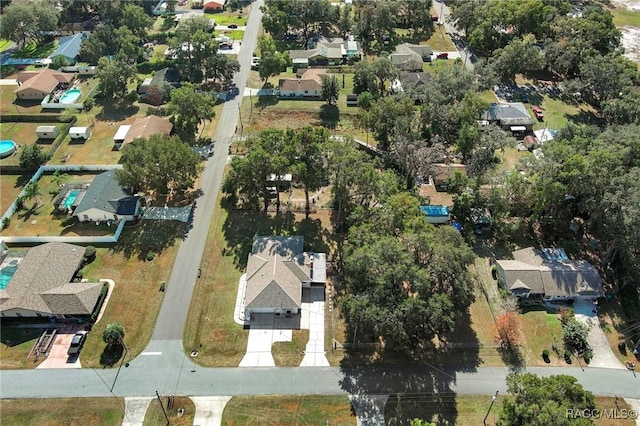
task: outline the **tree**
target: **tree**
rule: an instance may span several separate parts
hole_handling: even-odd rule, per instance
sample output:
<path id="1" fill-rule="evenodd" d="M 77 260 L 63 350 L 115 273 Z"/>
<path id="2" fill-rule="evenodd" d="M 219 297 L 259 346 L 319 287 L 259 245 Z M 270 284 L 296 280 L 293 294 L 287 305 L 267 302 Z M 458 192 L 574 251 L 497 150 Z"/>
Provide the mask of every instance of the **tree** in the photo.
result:
<path id="1" fill-rule="evenodd" d="M 275 42 L 270 36 L 261 36 L 258 40 L 258 48 L 260 52 L 260 62 L 259 75 L 263 80 L 265 85 L 269 77 L 279 75 L 286 66 L 288 62 L 288 52 L 277 52 Z"/>
<path id="2" fill-rule="evenodd" d="M 587 325 L 574 318 L 571 318 L 563 322 L 562 327 L 562 332 L 565 349 L 567 349 L 571 352 L 581 355 L 591 350 L 587 340 L 589 329 Z"/>
<path id="3" fill-rule="evenodd" d="M 30 41 L 34 40 L 39 42 L 42 36 L 47 32 L 55 30 L 57 26 L 59 17 L 59 13 L 52 3 L 41 0 L 31 2 L 27 1 L 15 1 L 3 8 L 3 13 L 0 22 L 0 34 L 2 37 L 16 42 L 19 47 L 23 47 Z"/>
<path id="4" fill-rule="evenodd" d="M 379 93 L 384 94 L 386 91 L 386 82 L 389 81 L 397 76 L 397 72 L 390 59 L 382 57 L 378 57 L 371 64 L 371 69 L 374 75 L 377 77 L 379 85 Z"/>
<path id="5" fill-rule="evenodd" d="M 176 6 L 178 2 L 178 0 L 167 0 L 166 3 L 166 14 L 170 15 L 174 15 L 176 11 Z"/>
<path id="6" fill-rule="evenodd" d="M 327 105 L 335 105 L 338 99 L 340 90 L 338 81 L 335 75 L 327 76 L 329 75 L 323 75 L 322 78 L 321 95 L 321 99 L 326 101 Z"/>
<path id="7" fill-rule="evenodd" d="M 539 48 L 535 44 L 535 38 L 531 37 L 527 37 L 523 39 L 515 38 L 512 40 L 503 48 L 495 50 L 491 58 L 490 63 L 497 75 L 499 75 L 503 81 L 507 81 L 511 82 L 515 80 L 515 74 L 527 71 L 534 71 L 542 69 L 543 65 L 543 58 Z"/>
<path id="8" fill-rule="evenodd" d="M 354 83 L 354 93 L 359 94 L 366 92 L 370 93 L 375 99 L 381 95 L 380 88 L 376 80 L 376 76 L 370 62 L 362 61 L 355 64 Z"/>
<path id="9" fill-rule="evenodd" d="M 197 90 L 197 86 L 190 83 L 184 83 L 180 88 L 174 89 L 171 93 L 171 99 L 167 107 L 167 112 L 173 116 L 177 129 L 186 135 L 194 136 L 202 123 L 213 118 L 215 115 L 213 108 L 215 105 L 215 99 L 207 93 L 203 93 Z"/>
<path id="10" fill-rule="evenodd" d="M 232 85 L 234 74 L 240 70 L 240 66 L 237 60 L 229 58 L 229 55 L 217 54 L 209 57 L 205 64 L 205 78 L 212 79 L 214 87 L 220 90 L 224 90 Z"/>
<path id="11" fill-rule="evenodd" d="M 415 418 L 411 420 L 410 425 L 411 426 L 436 426 L 436 424 L 431 422 L 428 422 L 424 420 L 416 418 Z"/>
<path id="12" fill-rule="evenodd" d="M 202 81 L 204 75 L 208 64 L 212 57 L 218 55 L 218 42 L 215 40 L 210 27 L 209 19 L 203 16 L 198 16 L 183 20 L 177 28 L 174 37 L 170 39 L 169 44 L 171 51 L 171 57 L 179 68 L 184 79 L 194 83 Z"/>
<path id="13" fill-rule="evenodd" d="M 116 178 L 122 186 L 130 189 L 134 192 L 145 192 L 156 196 L 165 196 L 169 198 L 175 193 L 183 193 L 192 187 L 198 174 L 199 157 L 189 146 L 176 137 L 170 137 L 157 134 L 147 138 L 137 139 L 134 143 L 126 145 L 122 150 L 121 162 L 124 168 L 116 172 Z"/>
<path id="14" fill-rule="evenodd" d="M 522 327 L 519 315 L 515 312 L 505 312 L 497 317 L 495 327 L 495 339 L 497 347 L 503 350 L 511 350 L 515 349 L 521 345 L 523 341 Z"/>
<path id="15" fill-rule="evenodd" d="M 348 34 L 350 34 L 353 26 L 353 21 L 351 17 L 352 9 L 349 5 L 346 4 L 341 7 L 339 20 L 337 24 L 338 29 L 342 36 L 342 37 L 346 39 Z"/>
<path id="16" fill-rule="evenodd" d="M 70 65 L 70 61 L 65 57 L 61 55 L 58 55 L 53 58 L 51 63 L 48 67 L 55 70 L 59 70 L 62 68 Z"/>
<path id="17" fill-rule="evenodd" d="M 308 218 L 310 213 L 310 208 L 309 195 L 310 191 L 315 191 L 321 188 L 326 179 L 326 174 L 324 166 L 324 153 L 328 148 L 329 135 L 327 130 L 321 127 L 306 127 L 296 132 L 294 140 L 293 169 L 300 182 L 304 185 L 305 199 L 305 217 Z"/>
<path id="18" fill-rule="evenodd" d="M 147 28 L 153 26 L 153 18 L 146 14 L 143 8 L 134 4 L 126 4 L 123 9 L 123 16 L 121 24 L 129 30 L 140 39 L 146 37 L 147 32 Z"/>
<path id="19" fill-rule="evenodd" d="M 563 375 L 556 375 L 548 377 L 539 377 L 531 373 L 519 374 L 511 371 L 506 378 L 508 392 L 515 398 L 505 398 L 499 420 L 497 424 L 501 426 L 511 426 L 531 424 L 548 425 L 588 425 L 593 424 L 592 419 L 582 418 L 571 418 L 566 415 L 571 410 L 591 410 L 596 408 L 595 399 L 592 393 L 584 390 L 574 377 Z"/>
<path id="20" fill-rule="evenodd" d="M 421 34 L 429 34 L 432 30 L 433 26 L 431 24 L 431 12 L 432 0 L 401 0 L 399 8 L 406 20 L 405 22 L 407 27 L 411 29 L 414 36 L 417 36 Z"/>
<path id="21" fill-rule="evenodd" d="M 40 145 L 34 144 L 23 148 L 21 154 L 20 153 L 19 166 L 22 168 L 31 169 L 35 169 L 48 161 L 50 157 L 47 153 L 43 151 Z"/>
<path id="22" fill-rule="evenodd" d="M 609 100 L 619 98 L 622 93 L 632 90 L 633 80 L 638 81 L 639 75 L 636 66 L 636 64 L 619 54 L 611 54 L 606 56 L 602 56 L 596 55 L 586 58 L 580 66 L 580 79 L 583 86 L 582 93 L 597 106 Z"/>
<path id="23" fill-rule="evenodd" d="M 403 95 L 382 97 L 372 104 L 369 113 L 369 117 L 370 121 L 367 125 L 373 130 L 380 149 L 385 150 L 389 150 L 390 140 L 396 126 L 397 121 L 399 117 L 413 119 L 415 113 L 413 100 Z"/>
<path id="24" fill-rule="evenodd" d="M 474 299 L 474 287 L 472 278 L 467 268 L 473 262 L 474 256 L 470 248 L 463 243 L 460 234 L 451 227 L 436 228 L 426 222 L 419 208 L 420 201 L 406 192 L 388 197 L 383 204 L 353 217 L 354 224 L 349 230 L 344 258 L 344 275 L 350 297 L 344 298 L 342 304 L 343 312 L 351 330 L 355 332 L 356 323 L 359 335 L 374 341 L 382 340 L 386 350 L 400 351 L 419 356 L 420 348 L 436 336 L 442 339 L 453 330 L 457 313 L 466 311 Z"/>
<path id="25" fill-rule="evenodd" d="M 36 209 L 40 202 L 39 198 L 41 194 L 40 188 L 37 182 L 29 182 L 25 188 L 23 196 L 25 200 L 35 200 L 34 205 L 33 203 L 32 209 Z"/>
<path id="26" fill-rule="evenodd" d="M 119 346 L 123 344 L 123 340 L 125 335 L 125 328 L 121 324 L 117 323 L 109 323 L 103 332 L 103 341 L 109 346 Z"/>
<path id="27" fill-rule="evenodd" d="M 79 54 L 83 61 L 87 62 L 90 64 L 97 64 L 102 57 L 116 54 L 114 41 L 115 37 L 115 30 L 112 25 L 104 24 L 99 24 L 96 28 L 81 44 L 80 54 Z"/>
<path id="28" fill-rule="evenodd" d="M 99 58 L 97 75 L 99 79 L 98 88 L 101 96 L 107 99 L 120 100 L 127 94 L 128 88 L 128 84 L 136 78 L 137 74 L 135 66 L 118 60 L 110 60 L 106 58 Z"/>

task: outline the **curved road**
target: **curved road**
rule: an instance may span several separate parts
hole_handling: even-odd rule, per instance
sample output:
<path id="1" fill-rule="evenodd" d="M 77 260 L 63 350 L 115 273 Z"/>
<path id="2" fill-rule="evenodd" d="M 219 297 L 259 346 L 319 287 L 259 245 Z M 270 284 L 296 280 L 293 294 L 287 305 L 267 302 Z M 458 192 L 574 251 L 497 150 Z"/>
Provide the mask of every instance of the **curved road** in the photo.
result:
<path id="1" fill-rule="evenodd" d="M 419 367 L 360 367 L 344 368 L 322 367 L 282 368 L 199 368 L 183 354 L 182 337 L 197 275 L 226 161 L 228 150 L 239 116 L 240 96 L 224 104 L 215 137 L 216 141 L 214 156 L 208 160 L 201 182 L 202 196 L 198 199 L 192 226 L 179 250 L 151 340 L 144 352 L 118 373 L 117 369 L 74 369 L 8 370 L 0 371 L 0 390 L 2 398 L 90 397 L 113 396 L 154 396 L 156 390 L 162 395 L 169 394 L 195 396 L 267 394 L 390 394 L 402 392 L 424 393 L 492 394 L 496 391 L 506 392 L 504 379 L 509 370 L 505 368 L 472 368 L 461 371 L 448 371 Z M 625 370 L 562 368 L 531 368 L 527 370 L 540 375 L 573 374 L 585 387 L 598 395 L 640 398 L 640 383 L 633 373 Z M 234 79 L 240 94 L 244 93 L 252 55 L 256 45 L 262 0 L 258 0 L 252 8 L 239 57 L 241 69 Z"/>

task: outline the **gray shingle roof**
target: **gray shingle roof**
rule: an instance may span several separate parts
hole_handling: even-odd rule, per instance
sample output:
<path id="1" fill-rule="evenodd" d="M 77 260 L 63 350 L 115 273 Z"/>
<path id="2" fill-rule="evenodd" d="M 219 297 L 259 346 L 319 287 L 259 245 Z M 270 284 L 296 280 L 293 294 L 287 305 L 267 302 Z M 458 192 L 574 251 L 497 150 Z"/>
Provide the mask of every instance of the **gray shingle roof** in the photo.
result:
<path id="1" fill-rule="evenodd" d="M 524 105 L 524 104 L 517 102 L 512 103 L 493 103 L 485 113 L 483 118 L 488 121 L 493 122 L 499 122 L 503 125 L 532 125 L 534 122 L 531 116 Z"/>
<path id="2" fill-rule="evenodd" d="M 47 315 L 87 315 L 91 313 L 97 301 L 102 287 L 102 283 L 70 283 L 75 273 L 80 266 L 86 249 L 82 247 L 60 242 L 53 242 L 34 247 L 27 254 L 20 264 L 0 300 L 0 311 L 4 312 L 14 309 L 18 309 L 32 311 Z"/>
<path id="3" fill-rule="evenodd" d="M 301 265 L 294 259 L 303 251 L 303 237 L 262 237 L 258 236 L 254 238 L 252 253 L 248 257 L 247 272 L 247 283 L 245 299 L 245 305 L 247 309 L 267 308 L 272 309 L 301 308 L 302 282 L 310 282 L 311 278 L 301 269 Z"/>
<path id="4" fill-rule="evenodd" d="M 97 175 L 91 183 L 80 203 L 74 212 L 74 216 L 80 216 L 85 211 L 95 208 L 102 210 L 109 213 L 121 215 L 132 215 L 136 213 L 137 202 L 139 197 L 130 195 L 125 189 L 120 186 L 115 178 L 115 170 L 111 170 Z"/>

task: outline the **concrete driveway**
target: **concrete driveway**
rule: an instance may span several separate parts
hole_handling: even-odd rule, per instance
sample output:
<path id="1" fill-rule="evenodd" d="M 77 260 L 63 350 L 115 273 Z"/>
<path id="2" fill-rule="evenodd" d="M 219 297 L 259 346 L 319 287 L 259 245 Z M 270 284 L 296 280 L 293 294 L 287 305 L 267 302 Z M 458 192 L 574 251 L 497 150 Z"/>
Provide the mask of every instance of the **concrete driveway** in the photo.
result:
<path id="1" fill-rule="evenodd" d="M 297 328 L 293 318 L 277 318 L 272 314 L 254 314 L 251 318 L 249 335 L 246 353 L 239 365 L 239 367 L 275 366 L 275 362 L 271 352 L 272 345 L 276 342 L 287 342 L 292 340 L 292 329 Z M 291 321 L 291 325 L 286 323 Z"/>
<path id="2" fill-rule="evenodd" d="M 330 366 L 325 354 L 324 342 L 325 320 L 324 322 L 325 297 L 325 288 L 314 288 L 303 291 L 303 298 L 300 329 L 309 329 L 309 340 L 306 346 L 305 354 L 300 366 Z"/>
<path id="3" fill-rule="evenodd" d="M 79 356 L 75 355 L 70 358 L 67 354 L 68 349 L 75 332 L 84 328 L 78 325 L 66 325 L 59 330 L 51 347 L 49 354 L 46 360 L 36 367 L 37 369 L 68 368 L 81 368 Z"/>
<path id="4" fill-rule="evenodd" d="M 595 306 L 587 301 L 583 300 L 578 300 L 574 305 L 575 317 L 578 321 L 587 324 L 590 328 L 587 340 L 593 351 L 593 357 L 588 366 L 595 367 L 621 369 L 625 369 L 625 367 L 617 358 L 613 352 L 601 327 L 597 315 L 594 311 Z"/>
<path id="5" fill-rule="evenodd" d="M 194 403 L 196 412 L 194 418 L 193 425 L 198 426 L 221 426 L 222 415 L 225 407 L 231 398 L 231 396 L 219 396 L 217 397 L 191 397 L 191 399 Z"/>

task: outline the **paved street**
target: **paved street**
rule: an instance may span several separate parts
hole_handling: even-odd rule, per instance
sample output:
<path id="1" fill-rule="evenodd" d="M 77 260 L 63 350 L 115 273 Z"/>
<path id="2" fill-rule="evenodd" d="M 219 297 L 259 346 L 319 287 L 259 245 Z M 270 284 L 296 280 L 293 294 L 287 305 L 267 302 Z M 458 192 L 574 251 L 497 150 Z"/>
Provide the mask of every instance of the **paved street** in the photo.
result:
<path id="1" fill-rule="evenodd" d="M 175 384 L 171 389 L 159 390 L 162 395 L 217 396 L 276 394 L 391 394 L 401 392 L 432 394 L 436 392 L 446 394 L 493 394 L 497 390 L 502 394 L 506 393 L 505 377 L 509 370 L 505 368 L 481 368 L 464 371 L 443 371 L 422 367 L 356 367 L 343 369 L 336 367 L 272 368 L 265 367 L 251 368 L 196 368 L 183 357 L 184 363 L 166 370 L 158 365 L 149 367 L 142 357 L 138 357 L 119 375 L 113 394 L 109 391 L 116 373 L 116 369 L 89 369 L 5 370 L 0 373 L 0 386 L 3 398 L 44 398 L 48 397 L 155 396 L 159 377 L 168 372 Z M 594 368 L 587 368 L 583 371 L 576 367 L 561 368 L 553 367 L 545 368 L 528 368 L 527 371 L 544 376 L 555 374 L 569 374 L 575 376 L 584 387 L 598 395 L 640 399 L 640 378 L 636 378 L 631 371 Z M 161 355 L 147 358 L 162 359 Z"/>

